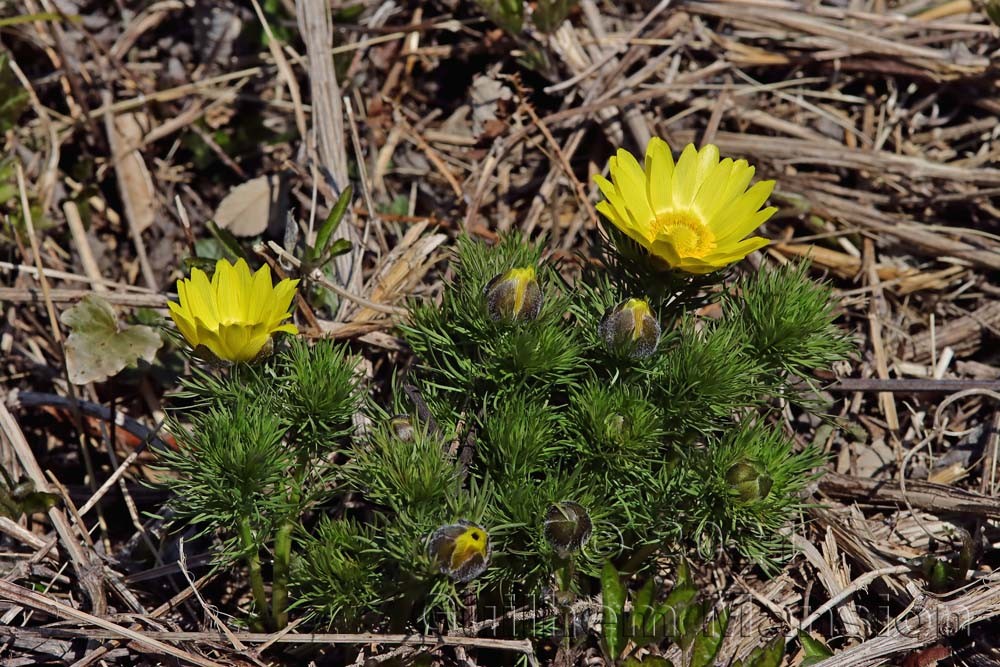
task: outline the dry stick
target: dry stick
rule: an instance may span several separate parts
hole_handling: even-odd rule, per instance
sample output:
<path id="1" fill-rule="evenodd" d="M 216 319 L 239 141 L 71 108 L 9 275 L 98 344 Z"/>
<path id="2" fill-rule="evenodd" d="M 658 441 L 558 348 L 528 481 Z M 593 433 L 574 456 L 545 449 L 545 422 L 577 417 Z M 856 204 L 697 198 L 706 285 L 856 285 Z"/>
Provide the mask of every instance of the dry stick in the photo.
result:
<path id="1" fill-rule="evenodd" d="M 835 384 L 824 387 L 824 391 L 837 392 L 880 392 L 903 393 L 919 393 L 938 392 L 949 393 L 971 389 L 982 389 L 1000 392 L 1000 380 L 944 379 L 898 378 L 885 380 L 872 378 L 840 378 Z"/>
<path id="2" fill-rule="evenodd" d="M 955 634 L 964 628 L 1000 615 L 1000 584 L 993 582 L 945 602 L 932 597 L 925 597 L 914 602 L 921 602 L 920 609 L 915 615 L 904 620 L 896 620 L 888 625 L 884 634 L 839 652 L 834 656 L 813 665 L 813 667 L 872 667 L 883 664 L 892 656 L 913 651 Z"/>
<path id="3" fill-rule="evenodd" d="M 203 586 L 216 577 L 219 573 L 210 573 L 197 581 L 194 586 L 184 588 L 170 599 L 144 617 L 148 619 L 156 619 L 172 609 L 192 595 L 199 584 Z M 98 647 L 74 663 L 70 667 L 87 667 L 103 657 L 121 643 L 117 638 L 109 636 L 104 645 Z M 137 631 L 142 629 L 144 625 L 140 623 L 133 623 L 129 629 Z"/>
<path id="4" fill-rule="evenodd" d="M 594 228 L 598 227 L 599 221 L 595 212 L 589 204 L 588 196 L 581 183 L 576 177 L 567 158 L 547 126 L 539 117 L 530 103 L 525 102 L 525 93 L 518 78 L 514 78 L 514 84 L 518 90 L 518 94 L 522 102 L 522 107 L 537 126 L 553 150 L 561 167 L 565 173 L 567 178 L 572 185 L 580 205 L 586 212 Z"/>
<path id="5" fill-rule="evenodd" d="M 372 197 L 366 162 L 361 143 L 352 103 L 348 97 L 344 96 L 342 102 L 347 115 L 353 149 L 358 170 L 361 190 L 368 213 L 365 220 L 364 230 L 360 243 L 355 250 L 355 257 L 352 272 L 359 271 L 362 265 L 363 254 L 368 243 L 371 228 L 374 227 L 379 237 L 380 247 L 389 248 L 385 237 L 380 218 Z M 346 283 L 350 286 L 353 282 L 353 276 Z"/>
<path id="6" fill-rule="evenodd" d="M 50 545 L 47 541 L 5 516 L 0 516 L 0 532 L 36 550 L 48 546 L 45 552 L 45 556 L 51 554 L 52 560 L 58 560 L 58 554 L 54 549 L 54 544 Z"/>
<path id="7" fill-rule="evenodd" d="M 463 194 L 463 190 L 458 180 L 438 153 L 408 121 L 400 114 L 397 119 L 401 126 L 405 131 L 406 138 L 425 154 L 427 158 L 438 170 L 448 183 L 455 195 L 457 200 L 461 200 Z"/>
<path id="8" fill-rule="evenodd" d="M 326 287 L 343 298 L 348 299 L 365 307 L 378 312 L 397 315 L 405 315 L 409 313 L 408 309 L 373 302 L 360 296 L 351 293 L 327 279 L 320 269 L 316 269 L 309 275 L 309 279 Z M 277 255 L 294 266 L 299 267 L 301 262 L 273 241 L 269 241 L 267 247 Z"/>
<path id="9" fill-rule="evenodd" d="M 533 646 L 530 640 L 516 640 L 444 635 L 432 636 L 409 634 L 389 634 L 367 633 L 347 634 L 329 633 L 250 633 L 231 633 L 235 639 L 248 644 L 266 643 L 279 644 L 378 644 L 434 647 L 439 646 L 461 646 L 522 652 L 535 664 Z M 150 631 L 138 635 L 148 642 L 172 641 L 177 642 L 227 642 L 227 637 L 223 633 L 210 631 L 180 631 L 176 632 Z M 86 619 L 75 616 L 69 618 L 96 625 L 106 631 L 91 631 L 86 634 L 88 638 L 101 640 L 133 637 L 122 633 L 126 628 L 104 621 L 105 625 L 99 625 L 91 620 L 103 621 L 59 604 Z M 72 630 L 53 628 L 24 632 L 24 636 L 77 637 Z M 19 591 L 31 592 L 19 586 L 5 584 Z M 19 634 L 17 629 L 10 629 L 6 634 L 13 636 Z M 38 596 L 50 604 L 57 604 L 43 597 Z M 6 588 L 0 588 L 0 593 L 6 593 Z"/>
<path id="10" fill-rule="evenodd" d="M 885 380 L 889 379 L 888 363 L 885 349 L 882 338 L 882 327 L 879 316 L 881 312 L 887 311 L 874 260 L 874 245 L 870 239 L 865 239 L 865 244 L 868 278 L 870 285 L 874 286 L 873 293 L 868 316 L 871 341 L 876 363 L 876 369 L 881 379 Z M 894 398 L 891 393 L 880 393 L 879 398 L 889 429 L 894 433 L 899 431 L 899 422 Z"/>
<path id="11" fill-rule="evenodd" d="M 107 293 L 102 295 L 103 299 L 111 304 L 138 307 L 166 308 L 168 296 L 163 294 L 137 293 Z M 18 288 L 0 287 L 0 301 L 5 301 L 25 303 L 39 303 L 45 301 L 45 291 L 38 288 Z M 50 289 L 47 294 L 53 303 L 75 302 L 88 295 L 93 294 L 92 290 L 72 289 Z"/>
<path id="12" fill-rule="evenodd" d="M 80 543 L 74 538 L 72 529 L 62 510 L 54 508 L 49 511 L 49 516 L 65 544 L 81 582 L 86 590 L 96 613 L 103 614 L 106 609 L 106 599 L 104 594 L 102 577 L 95 575 L 96 563 L 83 549 Z M 16 176 L 24 221 L 39 276 L 47 312 L 56 344 L 62 345 L 62 337 L 54 306 L 50 297 L 50 288 L 45 274 L 26 191 L 22 165 L 16 162 Z M 22 466 L 39 491 L 48 492 L 50 487 L 19 426 L 4 403 L 0 408 L 0 431 L 4 432 L 16 452 Z M 68 389 L 72 392 L 72 384 L 68 382 L 68 376 L 65 364 L 61 367 L 67 380 Z M 78 429 L 81 435 L 81 445 L 86 446 L 82 441 L 83 433 L 77 412 L 76 417 Z"/>
<path id="13" fill-rule="evenodd" d="M 0 593 L 4 598 L 23 606 L 32 608 L 63 619 L 72 620 L 102 629 L 110 633 L 107 637 L 129 639 L 145 648 L 147 653 L 162 653 L 201 667 L 222 667 L 220 664 L 182 650 L 151 637 L 146 633 L 138 632 L 55 601 L 33 591 L 0 579 Z M 84 636 L 90 639 L 98 638 L 92 633 L 88 632 Z"/>
<path id="14" fill-rule="evenodd" d="M 332 186 L 331 207 L 349 183 L 348 161 L 346 147 L 342 96 L 332 57 L 328 55 L 333 43 L 333 25 L 331 3 L 312 0 L 295 0 L 297 22 L 308 56 L 308 71 L 312 106 L 312 137 L 315 143 L 311 145 L 309 159 L 314 181 Z M 338 281 L 346 290 L 357 293 L 362 287 L 361 254 L 364 250 L 352 221 L 349 217 L 339 224 L 331 237 L 334 241 L 343 239 L 353 243 L 354 253 L 346 253 L 332 259 Z M 339 305 L 337 316 L 345 315 L 346 302 Z M 303 129 L 303 137 L 309 138 Z M 317 177 L 322 169 L 322 178 Z"/>
<path id="15" fill-rule="evenodd" d="M 126 184 L 126 175 L 120 167 L 120 163 L 116 163 L 115 170 L 119 192 L 124 203 L 126 220 L 128 224 L 144 280 L 150 289 L 159 290 L 156 278 L 149 261 L 142 233 L 138 226 L 138 213 L 136 209 L 136 204 Z M 113 155 L 120 155 L 122 146 L 119 140 L 119 133 L 115 125 L 115 116 L 109 111 L 104 117 L 105 132 Z M 107 105 L 111 99 L 111 93 L 107 91 L 102 91 L 102 100 Z"/>
<path id="16" fill-rule="evenodd" d="M 89 277 L 70 272 L 45 268 L 46 277 L 67 281 L 94 284 L 94 280 Z M 36 267 L 4 261 L 0 261 L 0 271 L 14 272 L 31 276 L 35 278 L 39 275 Z M 148 294 L 153 292 L 147 288 L 123 283 L 108 279 L 101 278 L 96 281 L 106 287 Z"/>
<path id="17" fill-rule="evenodd" d="M 103 282 L 102 276 L 96 260 L 94 256 L 76 204 L 71 200 L 67 200 L 63 205 L 63 210 L 77 249 L 85 272 L 92 284 L 94 291 L 104 293 L 109 290 Z"/>
<path id="18" fill-rule="evenodd" d="M 803 620 L 800 626 L 791 630 L 785 637 L 786 643 L 794 639 L 799 631 L 804 631 L 827 612 L 835 607 L 858 591 L 866 587 L 880 577 L 897 574 L 903 574 L 912 572 L 912 568 L 904 565 L 883 568 L 867 572 L 855 579 L 851 584 L 818 608 L 809 616 Z"/>

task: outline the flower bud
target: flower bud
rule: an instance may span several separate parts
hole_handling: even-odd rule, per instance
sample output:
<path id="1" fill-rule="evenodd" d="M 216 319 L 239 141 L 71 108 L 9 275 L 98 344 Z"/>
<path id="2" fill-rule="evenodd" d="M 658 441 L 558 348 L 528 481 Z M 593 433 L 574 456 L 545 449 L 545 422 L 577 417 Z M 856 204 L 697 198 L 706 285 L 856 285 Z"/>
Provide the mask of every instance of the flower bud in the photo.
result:
<path id="1" fill-rule="evenodd" d="M 599 327 L 599 332 L 609 349 L 626 354 L 634 359 L 643 359 L 652 355 L 656 350 L 661 332 L 659 323 L 653 315 L 647 300 L 632 298 L 616 306 L 606 314 Z"/>
<path id="2" fill-rule="evenodd" d="M 746 503 L 761 500 L 767 497 L 773 485 L 773 481 L 759 462 L 753 461 L 739 461 L 731 466 L 726 473 L 725 479 L 730 486 L 732 492 L 740 501 Z"/>
<path id="3" fill-rule="evenodd" d="M 563 501 L 551 505 L 547 511 L 544 522 L 544 532 L 546 540 L 553 546 L 561 557 L 565 557 L 583 547 L 589 539 L 592 531 L 592 522 L 586 509 L 578 503 L 571 501 Z"/>
<path id="4" fill-rule="evenodd" d="M 479 525 L 463 519 L 456 523 L 440 527 L 432 534 L 428 542 L 428 555 L 435 563 L 441 572 L 448 575 L 456 582 L 467 582 L 481 575 L 488 566 L 491 554 L 491 549 L 488 533 Z"/>
<path id="5" fill-rule="evenodd" d="M 542 306 L 543 296 L 537 280 L 534 266 L 526 268 L 515 268 L 493 278 L 486 286 L 483 291 L 486 301 L 487 312 L 494 321 L 534 320 L 538 315 Z"/>
<path id="6" fill-rule="evenodd" d="M 390 419 L 389 423 L 393 433 L 398 440 L 405 443 L 413 442 L 415 437 L 414 428 L 409 415 L 396 415 Z"/>

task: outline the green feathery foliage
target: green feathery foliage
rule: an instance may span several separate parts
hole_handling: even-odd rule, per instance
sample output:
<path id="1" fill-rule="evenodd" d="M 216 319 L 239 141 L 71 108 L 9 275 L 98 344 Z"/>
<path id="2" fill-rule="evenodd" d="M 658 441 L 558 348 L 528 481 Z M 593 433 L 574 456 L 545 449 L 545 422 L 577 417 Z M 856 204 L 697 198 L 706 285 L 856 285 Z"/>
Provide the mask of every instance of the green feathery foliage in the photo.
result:
<path id="1" fill-rule="evenodd" d="M 180 394 L 172 425 L 180 449 L 164 458 L 178 516 L 222 537 L 221 559 L 246 561 L 259 624 L 281 628 L 290 609 L 322 627 L 347 631 L 427 629 L 457 622 L 471 594 L 485 607 L 531 596 L 563 614 L 578 595 L 598 591 L 604 572 L 635 574 L 666 554 L 711 558 L 721 549 L 732 550 L 770 570 L 786 555 L 785 529 L 803 510 L 802 492 L 823 461 L 817 450 L 797 448 L 773 413 L 785 399 L 806 410 L 811 374 L 848 354 L 850 340 L 835 328 L 830 290 L 807 279 L 804 267 L 766 269 L 725 286 L 725 272 L 697 277 L 666 274 L 621 240 L 601 252 L 604 270 L 587 270 L 573 285 L 543 260 L 543 246 L 509 234 L 492 247 L 461 237 L 440 302 L 416 302 L 400 331 L 417 359 L 411 373 L 390 380 L 392 413 L 365 400 L 353 357 L 335 343 L 295 341 L 260 364 L 193 374 Z M 263 555 L 274 552 L 272 603 L 268 605 Z M 720 302 L 710 318 L 696 307 Z"/>

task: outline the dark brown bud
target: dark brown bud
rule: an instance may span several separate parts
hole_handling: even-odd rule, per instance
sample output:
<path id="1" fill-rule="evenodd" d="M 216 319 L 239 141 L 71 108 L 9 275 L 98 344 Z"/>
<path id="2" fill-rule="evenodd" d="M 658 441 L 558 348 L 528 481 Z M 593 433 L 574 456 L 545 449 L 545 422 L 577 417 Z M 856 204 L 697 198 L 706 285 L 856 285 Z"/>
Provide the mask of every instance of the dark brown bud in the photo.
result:
<path id="1" fill-rule="evenodd" d="M 578 503 L 571 501 L 563 501 L 554 504 L 547 509 L 544 525 L 544 533 L 547 540 L 556 550 L 559 555 L 563 557 L 582 548 L 589 540 L 592 530 L 592 522 L 586 509 Z"/>

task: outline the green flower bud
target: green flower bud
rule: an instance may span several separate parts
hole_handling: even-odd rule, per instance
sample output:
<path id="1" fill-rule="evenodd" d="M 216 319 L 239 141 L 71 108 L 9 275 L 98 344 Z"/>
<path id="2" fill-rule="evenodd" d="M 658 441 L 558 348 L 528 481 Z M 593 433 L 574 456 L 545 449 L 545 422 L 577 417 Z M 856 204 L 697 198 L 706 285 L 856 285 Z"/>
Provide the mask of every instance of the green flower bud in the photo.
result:
<path id="1" fill-rule="evenodd" d="M 590 538 L 592 530 L 592 522 L 586 509 L 578 503 L 571 501 L 563 501 L 551 505 L 547 511 L 544 522 L 544 534 L 546 539 L 556 550 L 561 557 L 565 557 L 583 547 Z"/>
<path id="2" fill-rule="evenodd" d="M 538 315 L 542 306 L 543 296 L 537 280 L 534 266 L 525 268 L 515 268 L 493 278 L 485 287 L 483 293 L 486 300 L 487 314 L 495 321 L 534 320 Z"/>
<path id="3" fill-rule="evenodd" d="M 414 428 L 409 415 L 396 415 L 390 419 L 390 426 L 396 438 L 405 443 L 413 442 L 415 436 L 414 432 Z"/>
<path id="4" fill-rule="evenodd" d="M 634 359 L 643 359 L 652 355 L 657 347 L 661 331 L 659 323 L 653 315 L 647 300 L 632 298 L 609 310 L 600 324 L 599 332 L 609 349 L 626 354 Z"/>
<path id="5" fill-rule="evenodd" d="M 773 485 L 773 480 L 767 473 L 763 465 L 756 461 L 738 461 L 726 471 L 726 481 L 730 485 L 731 491 L 740 501 L 746 503 L 766 499 Z"/>
<path id="6" fill-rule="evenodd" d="M 481 575 L 487 568 L 492 553 L 488 533 L 478 524 L 462 519 L 456 523 L 440 527 L 430 536 L 427 549 L 428 555 L 442 573 L 446 574 L 457 582 L 467 582 Z"/>

